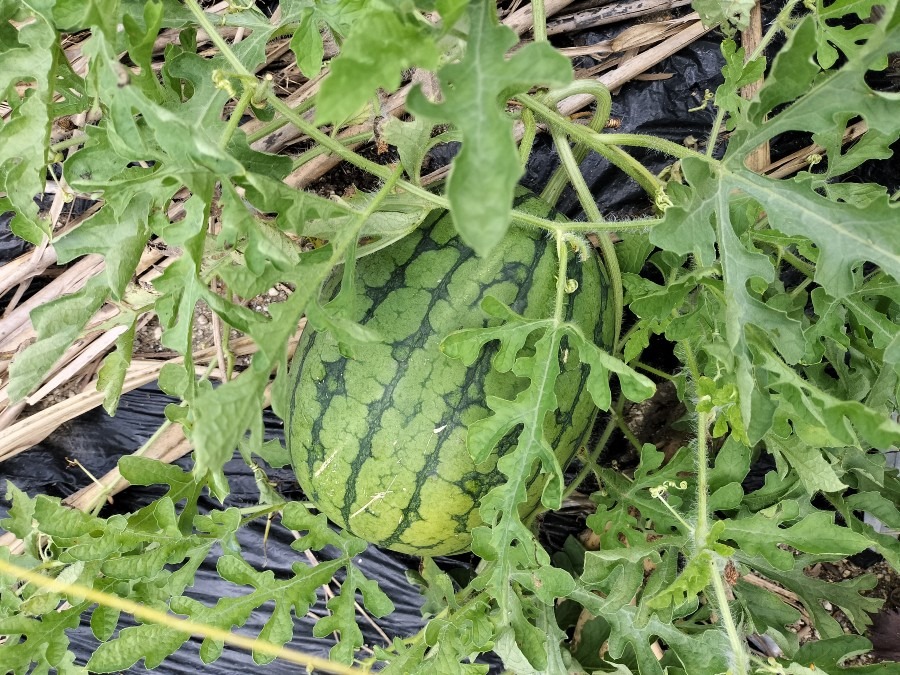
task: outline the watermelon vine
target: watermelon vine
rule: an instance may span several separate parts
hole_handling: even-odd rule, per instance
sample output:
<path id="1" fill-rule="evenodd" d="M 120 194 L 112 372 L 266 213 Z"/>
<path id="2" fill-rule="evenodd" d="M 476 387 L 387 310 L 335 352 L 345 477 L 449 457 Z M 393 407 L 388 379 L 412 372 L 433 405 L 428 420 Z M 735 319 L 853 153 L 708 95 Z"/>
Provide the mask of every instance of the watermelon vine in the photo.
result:
<path id="1" fill-rule="evenodd" d="M 159 319 L 162 346 L 181 356 L 159 372 L 159 387 L 179 400 L 150 444 L 119 460 L 120 478 L 164 492 L 145 507 L 120 515 L 103 510 L 118 478 L 82 510 L 7 483 L 0 562 L 0 664 L 8 673 L 90 673 L 159 666 L 197 634 L 204 663 L 219 659 L 227 645 L 249 649 L 260 667 L 279 657 L 324 672 L 487 673 L 490 652 L 514 673 L 881 673 L 890 663 L 844 667 L 846 658 L 870 651 L 864 633 L 881 606 L 871 574 L 831 583 L 807 575 L 807 569 L 870 549 L 900 571 L 900 543 L 862 514 L 899 530 L 900 478 L 884 454 L 898 445 L 900 254 L 898 193 L 852 174 L 862 165 L 891 157 L 900 136 L 897 93 L 876 80 L 900 50 L 899 2 L 787 2 L 751 54 L 737 44 L 755 3 L 695 0 L 705 25 L 722 29 L 723 84 L 704 100 L 716 113 L 704 148 L 607 128 L 613 98 L 600 82 L 575 79 L 571 61 L 547 41 L 547 15 L 559 5 L 533 0 L 526 46 L 492 0 L 280 1 L 268 16 L 256 4 L 149 1 L 0 0 L 0 213 L 11 212 L 11 231 L 64 264 L 104 260 L 65 294 L 31 311 L 32 343 L 0 322 L 0 340 L 17 340 L 2 393 L 13 404 L 38 391 L 86 334 L 116 331 L 95 382 L 111 415 L 129 384 L 136 331 L 148 315 Z M 409 576 L 421 591 L 424 628 L 379 646 L 366 644 L 359 617 L 388 617 L 395 604 L 358 561 L 369 544 L 423 557 Z M 624 420 L 626 402 L 645 402 L 661 384 L 675 391 L 693 437 L 668 453 L 636 438 Z M 590 152 L 606 158 L 647 192 L 647 217 L 623 221 L 601 211 L 578 166 Z M 295 534 L 298 560 L 283 576 L 248 564 L 237 532 L 262 518 Z M 250 363 L 238 369 L 227 338 L 206 370 L 196 365 L 192 337 L 198 305 L 208 306 L 226 335 L 236 329 L 254 343 Z M 794 178 L 761 173 L 747 164 L 756 151 L 792 132 L 810 136 L 817 148 Z M 551 549 L 541 537 L 541 518 L 579 496 L 589 506 L 586 537 Z M 354 167 L 374 187 L 328 198 L 309 187 L 309 166 L 330 157 Z M 231 490 L 224 465 L 238 455 L 260 488 L 258 504 L 198 510 L 204 493 L 224 502 Z M 560 164 L 539 197 L 518 186 L 539 134 L 548 131 Z M 305 80 L 303 95 L 284 97 L 265 73 L 267 44 L 282 40 Z M 65 228 L 34 205 L 50 176 L 65 199 L 90 201 L 91 214 Z M 177 425 L 194 450 L 189 470 L 143 456 L 152 442 Z M 210 557 L 234 593 L 208 606 L 190 594 L 198 567 Z M 313 607 L 322 655 L 301 654 L 285 646 Z M 432 149 L 459 143 L 445 181 L 427 181 L 423 170 Z M 308 501 L 288 501 L 265 473 L 291 464 Z M 598 461 L 617 429 L 633 445 L 630 469 Z M 69 637 L 85 618 L 99 645 L 86 663 L 75 656 Z M 285 424 L 287 447 L 263 438 L 262 411 L 269 402 Z M 467 578 L 454 573 L 437 556 L 471 551 L 478 563 Z M 569 221 L 552 209 L 570 185 L 585 217 Z M 591 99 L 592 119 L 579 125 L 564 107 L 574 96 Z M 634 147 L 671 159 L 659 175 L 635 159 Z M 250 301 L 277 285 L 291 292 L 257 312 Z M 291 155 L 269 151 L 280 133 L 305 145 Z M 792 627 L 803 620 L 820 638 L 802 644 Z M 651 355 L 662 343 L 678 365 L 663 368 Z M 839 608 L 857 635 L 847 635 L 824 604 Z M 260 615 L 263 628 L 252 638 L 236 630 Z M 307 325 L 291 362 L 290 341 L 303 319 Z M 61 121 L 74 119 L 77 131 L 60 139 Z M 772 654 L 765 656 L 749 636 L 764 636 Z M 390 161 L 359 149 L 372 140 Z M 852 145 L 844 137 L 860 124 L 865 133 Z M 150 267 L 158 272 L 149 284 L 136 278 Z"/>

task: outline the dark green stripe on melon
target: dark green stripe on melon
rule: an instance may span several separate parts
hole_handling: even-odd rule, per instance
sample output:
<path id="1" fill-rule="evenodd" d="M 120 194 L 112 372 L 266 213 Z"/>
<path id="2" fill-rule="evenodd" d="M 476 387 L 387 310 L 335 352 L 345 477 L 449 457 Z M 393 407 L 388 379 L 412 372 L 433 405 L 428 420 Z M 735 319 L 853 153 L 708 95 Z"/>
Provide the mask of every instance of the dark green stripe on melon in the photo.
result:
<path id="1" fill-rule="evenodd" d="M 486 394 L 512 399 L 528 382 L 509 373 L 501 374 L 491 370 L 492 347 L 469 368 L 439 351 L 440 340 L 455 330 L 489 325 L 478 304 L 490 294 L 528 318 L 544 318 L 552 314 L 557 267 L 555 243 L 541 232 L 512 227 L 506 238 L 488 257 L 479 258 L 457 237 L 449 216 L 444 216 L 390 247 L 357 261 L 356 289 L 351 318 L 378 331 L 385 342 L 356 347 L 353 359 L 344 357 L 331 334 L 309 331 L 303 335 L 292 365 L 293 386 L 286 437 L 297 477 L 308 498 L 334 522 L 378 546 L 419 555 L 453 554 L 469 547 L 471 529 L 481 523 L 477 509 L 479 498 L 505 479 L 496 469 L 497 457 L 513 448 L 516 434 L 507 435 L 491 459 L 475 467 L 465 445 L 466 426 L 490 413 L 485 404 Z M 596 411 L 585 388 L 587 372 L 571 348 L 556 387 L 560 408 L 546 419 L 545 433 L 565 466 L 589 430 Z M 569 264 L 569 277 L 578 281 L 578 290 L 567 297 L 566 316 L 600 344 L 608 344 L 613 324 L 608 317 L 607 285 L 596 260 Z M 533 480 L 525 510 L 531 510 L 538 501 L 544 480 Z M 518 207 L 545 216 L 550 209 L 534 197 Z"/>

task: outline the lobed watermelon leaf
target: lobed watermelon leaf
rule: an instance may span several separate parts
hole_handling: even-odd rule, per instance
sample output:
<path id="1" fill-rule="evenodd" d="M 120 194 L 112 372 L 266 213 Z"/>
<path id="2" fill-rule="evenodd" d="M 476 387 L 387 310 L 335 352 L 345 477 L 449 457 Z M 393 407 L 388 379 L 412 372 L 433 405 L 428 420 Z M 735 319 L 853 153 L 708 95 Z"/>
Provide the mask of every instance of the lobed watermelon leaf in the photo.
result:
<path id="1" fill-rule="evenodd" d="M 503 99 L 538 84 L 559 86 L 571 80 L 572 73 L 569 61 L 545 43 L 529 44 L 507 60 L 506 53 L 518 40 L 512 29 L 496 25 L 496 5 L 488 0 L 473 0 L 468 8 L 469 30 L 466 52 L 461 61 L 445 65 L 437 71 L 443 100 L 440 104 L 429 101 L 419 88 L 413 88 L 407 99 L 407 106 L 416 116 L 434 124 L 448 122 L 457 128 L 462 138 L 462 150 L 453 160 L 447 191 L 454 222 L 464 241 L 480 255 L 485 255 L 501 241 L 508 227 L 515 188 L 523 172 L 512 132 L 513 123 L 506 114 Z"/>
<path id="2" fill-rule="evenodd" d="M 440 54 L 435 39 L 435 30 L 415 12 L 380 0 L 370 0 L 351 24 L 340 54 L 331 64 L 330 75 L 323 83 L 317 107 L 317 121 L 321 123 L 338 123 L 355 115 L 369 100 L 371 92 L 380 88 L 393 92 L 400 86 L 402 70 L 415 66 L 432 70 L 437 66 Z M 315 56 L 310 56 L 308 65 L 313 66 Z"/>
<path id="3" fill-rule="evenodd" d="M 3 0 L 0 4 L 0 20 L 4 25 L 0 42 L 0 101 L 7 100 L 12 109 L 10 117 L 0 128 L 0 213 L 12 210 L 14 214 L 10 227 L 13 233 L 36 245 L 52 236 L 48 219 L 39 216 L 34 198 L 44 191 L 48 158 L 47 148 L 53 119 L 50 108 L 53 98 L 53 79 L 59 54 L 56 33 L 50 11 L 52 3 L 45 2 L 24 4 L 15 0 Z M 29 83 L 20 95 L 15 88 L 21 82 Z"/>
<path id="4" fill-rule="evenodd" d="M 480 527 L 473 532 L 473 551 L 485 559 L 496 563 L 485 582 L 497 599 L 502 625 L 508 626 L 508 632 L 500 632 L 501 650 L 509 661 L 543 669 L 560 656 L 558 650 L 549 648 L 544 633 L 531 634 L 534 628 L 515 619 L 522 611 L 512 585 L 516 580 L 549 603 L 572 592 L 571 579 L 567 574 L 549 584 L 559 571 L 551 567 L 546 552 L 537 544 L 531 531 L 520 520 L 517 507 L 526 500 L 528 483 L 535 463 L 549 476 L 541 497 L 544 506 L 551 509 L 559 508 L 564 485 L 562 469 L 544 432 L 544 419 L 558 408 L 555 387 L 560 368 L 563 340 L 576 349 L 580 360 L 592 369 L 586 386 L 599 407 L 609 407 L 610 399 L 608 369 L 617 372 L 625 394 L 641 400 L 652 394 L 654 387 L 650 381 L 585 338 L 578 326 L 555 319 L 527 320 L 489 295 L 482 303 L 482 309 L 490 316 L 504 321 L 499 326 L 456 331 L 443 340 L 440 347 L 445 354 L 471 364 L 487 344 L 496 340 L 500 343 L 492 365 L 501 372 L 511 371 L 530 382 L 513 400 L 488 396 L 487 403 L 493 414 L 469 425 L 467 440 L 468 450 L 476 462 L 483 461 L 506 435 L 518 429 L 515 448 L 499 459 L 498 468 L 507 478 L 506 482 L 494 488 L 481 499 L 480 510 L 484 522 L 492 528 Z M 533 587 L 518 576 L 518 569 L 528 570 L 528 578 L 538 580 Z M 540 336 L 526 355 L 521 351 L 534 333 Z"/>

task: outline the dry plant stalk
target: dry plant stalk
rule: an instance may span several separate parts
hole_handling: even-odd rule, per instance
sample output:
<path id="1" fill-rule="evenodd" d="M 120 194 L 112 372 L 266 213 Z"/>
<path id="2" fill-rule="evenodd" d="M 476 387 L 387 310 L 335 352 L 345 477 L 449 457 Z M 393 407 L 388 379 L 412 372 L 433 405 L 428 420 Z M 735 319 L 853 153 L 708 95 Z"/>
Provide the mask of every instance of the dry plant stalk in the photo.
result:
<path id="1" fill-rule="evenodd" d="M 762 41 L 762 18 L 760 2 L 757 0 L 750 13 L 749 27 L 741 33 L 741 43 L 745 50 L 745 60 L 750 57 Z M 747 167 L 757 172 L 762 172 L 771 164 L 770 145 L 768 141 L 755 149 L 749 156 L 746 163 Z M 762 78 L 742 88 L 741 93 L 744 98 L 752 100 L 764 83 Z"/>
<path id="2" fill-rule="evenodd" d="M 810 166 L 810 159 L 816 155 L 823 155 L 827 152 L 824 147 L 814 143 L 763 167 L 760 172 L 767 176 L 778 179 L 787 177 Z M 842 146 L 850 143 L 862 137 L 866 132 L 868 128 L 865 121 L 859 121 L 847 128 L 842 138 Z"/>
<path id="3" fill-rule="evenodd" d="M 691 0 L 634 0 L 630 2 L 610 4 L 581 11 L 548 24 L 547 29 L 548 36 L 572 32 L 611 24 L 651 14 L 667 11 L 690 4 Z"/>

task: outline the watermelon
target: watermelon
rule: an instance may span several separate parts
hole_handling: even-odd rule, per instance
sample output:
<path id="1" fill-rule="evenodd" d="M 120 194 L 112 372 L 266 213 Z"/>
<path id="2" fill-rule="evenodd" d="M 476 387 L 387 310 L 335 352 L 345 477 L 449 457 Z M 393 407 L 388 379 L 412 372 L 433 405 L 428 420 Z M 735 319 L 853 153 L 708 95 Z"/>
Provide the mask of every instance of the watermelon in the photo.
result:
<path id="1" fill-rule="evenodd" d="M 481 523 L 478 512 L 479 499 L 505 478 L 496 468 L 498 457 L 515 447 L 515 434 L 507 435 L 486 462 L 475 465 L 466 447 L 466 426 L 491 413 L 485 402 L 488 395 L 512 399 L 528 382 L 512 373 L 498 373 L 490 367 L 495 348 L 489 347 L 471 367 L 442 354 L 438 345 L 452 331 L 491 325 L 479 302 L 490 294 L 529 319 L 552 316 L 557 268 L 555 240 L 540 231 L 512 226 L 504 240 L 486 257 L 479 257 L 458 238 L 449 215 L 444 213 L 399 242 L 358 261 L 349 318 L 377 331 L 383 341 L 355 347 L 351 358 L 330 333 L 306 330 L 296 351 L 289 376 L 291 380 L 286 436 L 295 474 L 308 499 L 334 523 L 379 546 L 413 555 L 430 556 L 463 552 L 470 546 L 472 529 Z M 563 466 L 572 458 L 591 426 L 597 412 L 586 389 L 587 367 L 579 363 L 576 349 L 570 348 L 561 362 L 562 371 L 557 384 L 559 411 L 546 417 L 545 433 Z M 566 296 L 565 315 L 600 345 L 609 346 L 613 327 L 607 282 L 596 259 L 569 264 L 569 277 L 578 282 L 576 291 Z M 520 195 L 516 207 L 546 217 L 551 209 L 534 196 Z M 523 515 L 536 508 L 544 482 L 536 469 Z M 337 280 L 325 292 L 333 294 Z"/>

